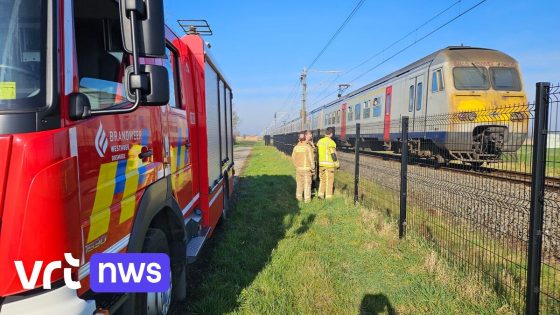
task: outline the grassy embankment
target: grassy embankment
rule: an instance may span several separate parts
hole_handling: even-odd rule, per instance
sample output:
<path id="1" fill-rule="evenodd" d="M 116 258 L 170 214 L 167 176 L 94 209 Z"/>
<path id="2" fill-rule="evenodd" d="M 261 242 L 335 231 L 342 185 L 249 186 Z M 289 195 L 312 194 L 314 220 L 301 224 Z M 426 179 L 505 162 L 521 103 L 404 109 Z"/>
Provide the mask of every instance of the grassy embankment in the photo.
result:
<path id="1" fill-rule="evenodd" d="M 235 207 L 229 219 L 221 225 L 200 259 L 189 269 L 189 303 L 185 307 L 188 313 L 207 314 L 239 313 L 244 314 L 453 314 L 481 314 L 510 313 L 509 307 L 490 290 L 471 279 L 460 276 L 432 251 L 412 238 L 399 242 L 395 225 L 378 211 L 353 206 L 349 199 L 340 194 L 328 202 L 316 200 L 309 204 L 298 203 L 294 196 L 295 187 L 294 172 L 289 159 L 274 149 L 257 144 L 254 148 L 243 177 L 238 186 Z"/>
<path id="2" fill-rule="evenodd" d="M 524 309 L 524 296 L 526 283 L 527 263 L 526 250 L 508 239 L 503 240 L 495 238 L 479 226 L 474 226 L 467 221 L 445 215 L 443 212 L 426 210 L 422 208 L 428 201 L 415 200 L 409 197 L 407 208 L 407 216 L 409 237 L 416 237 L 423 243 L 444 255 L 450 264 L 457 264 L 455 269 L 484 281 L 487 285 L 491 285 L 493 291 L 511 304 L 510 309 L 522 313 Z M 399 215 L 399 197 L 398 192 L 382 186 L 374 182 L 363 179 L 360 182 L 360 202 L 379 212 L 385 213 L 396 221 Z M 553 284 L 560 282 L 560 276 L 556 271 L 559 267 L 556 261 L 550 261 L 542 267 L 541 274 L 542 291 L 555 297 L 560 295 L 560 289 Z M 336 185 L 339 190 L 349 194 L 353 194 L 353 174 L 345 172 L 338 172 Z M 542 312 L 555 313 L 559 311 L 559 306 L 554 300 L 542 295 Z"/>

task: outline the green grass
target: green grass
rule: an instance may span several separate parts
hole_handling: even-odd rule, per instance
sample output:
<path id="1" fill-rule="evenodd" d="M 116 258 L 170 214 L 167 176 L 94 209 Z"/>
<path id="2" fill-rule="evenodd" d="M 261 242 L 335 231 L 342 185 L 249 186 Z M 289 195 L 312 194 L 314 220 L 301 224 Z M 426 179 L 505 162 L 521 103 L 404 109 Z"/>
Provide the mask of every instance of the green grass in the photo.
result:
<path id="1" fill-rule="evenodd" d="M 274 149 L 257 142 L 237 190 L 235 207 L 229 219 L 220 226 L 204 250 L 203 257 L 189 269 L 189 292 L 188 303 L 180 308 L 177 313 L 206 314 L 394 314 L 480 314 L 510 313 L 510 308 L 490 290 L 470 278 L 464 277 L 455 272 L 434 252 L 414 239 L 398 240 L 395 224 L 381 212 L 354 206 L 343 194 L 337 193 L 334 199 L 327 201 L 314 200 L 309 204 L 297 203 L 294 194 L 295 188 L 294 171 L 289 159 Z"/>
<path id="2" fill-rule="evenodd" d="M 483 280 L 486 287 L 491 287 L 494 293 L 507 300 L 511 310 L 515 310 L 520 313 L 524 312 L 524 296 L 526 285 L 527 261 L 525 249 L 515 244 L 510 240 L 501 240 L 493 237 L 478 226 L 474 226 L 465 220 L 459 220 L 440 212 L 426 210 L 421 207 L 426 203 L 409 197 L 407 207 L 408 237 L 415 237 L 427 247 L 432 248 L 446 258 L 455 271 L 467 277 L 471 276 Z M 396 221 L 399 216 L 399 196 L 397 192 L 365 179 L 360 179 L 360 204 L 385 214 Z M 541 274 L 542 292 L 551 295 L 554 299 L 549 298 L 545 295 L 541 295 L 541 312 L 546 313 L 556 313 L 560 312 L 560 307 L 554 300 L 560 293 L 560 289 L 555 284 L 560 282 L 560 276 L 557 271 L 560 267 L 555 259 L 549 259 L 542 265 Z M 335 185 L 343 192 L 349 195 L 353 195 L 354 175 L 346 172 L 338 172 Z"/>
<path id="3" fill-rule="evenodd" d="M 256 141 L 240 140 L 236 140 L 234 144 L 234 147 L 245 147 L 249 146 L 250 147 L 254 146 L 259 143 L 265 143 L 262 141 Z"/>
<path id="4" fill-rule="evenodd" d="M 532 167 L 533 145 L 524 144 L 521 148 L 511 155 L 504 155 L 499 163 L 491 163 L 487 165 L 488 167 L 505 170 L 509 170 L 526 173 L 531 173 Z M 546 169 L 546 176 L 553 177 L 560 177 L 560 148 L 547 148 L 546 153 L 545 161 Z"/>

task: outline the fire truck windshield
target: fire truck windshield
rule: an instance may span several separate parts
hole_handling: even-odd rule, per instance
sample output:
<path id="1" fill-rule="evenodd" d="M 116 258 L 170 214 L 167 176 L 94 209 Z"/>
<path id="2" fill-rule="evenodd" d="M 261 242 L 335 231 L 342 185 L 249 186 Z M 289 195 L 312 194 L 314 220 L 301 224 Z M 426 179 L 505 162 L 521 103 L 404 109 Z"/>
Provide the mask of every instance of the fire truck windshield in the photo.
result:
<path id="1" fill-rule="evenodd" d="M 46 10 L 46 0 L 0 0 L 0 111 L 5 110 L 15 111 L 24 110 L 45 106 L 45 82 Z"/>

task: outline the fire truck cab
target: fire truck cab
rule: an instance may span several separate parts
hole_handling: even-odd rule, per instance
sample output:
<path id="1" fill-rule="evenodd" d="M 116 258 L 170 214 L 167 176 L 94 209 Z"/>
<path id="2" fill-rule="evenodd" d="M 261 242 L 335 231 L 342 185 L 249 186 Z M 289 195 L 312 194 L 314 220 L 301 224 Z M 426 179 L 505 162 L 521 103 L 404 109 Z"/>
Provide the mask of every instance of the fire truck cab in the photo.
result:
<path id="1" fill-rule="evenodd" d="M 107 314 L 166 314 L 171 303 L 186 298 L 186 264 L 196 259 L 202 247 L 230 206 L 234 172 L 231 88 L 209 53 L 208 46 L 195 30 L 179 38 L 163 21 L 163 0 L 1 0 L 0 8 L 0 313 L 5 314 Z M 121 253 L 162 252 L 170 256 L 172 286 L 165 293 L 98 294 L 89 289 L 90 257 L 96 253 Z M 19 260 L 29 278 L 37 260 L 43 265 L 31 290 L 23 287 L 15 265 Z M 80 281 L 81 287 L 73 290 L 65 284 L 64 268 L 71 270 L 72 279 Z M 44 266 L 54 261 L 61 261 L 61 268 L 53 270 L 49 279 Z M 66 259 L 65 253 L 70 254 L 77 262 Z"/>

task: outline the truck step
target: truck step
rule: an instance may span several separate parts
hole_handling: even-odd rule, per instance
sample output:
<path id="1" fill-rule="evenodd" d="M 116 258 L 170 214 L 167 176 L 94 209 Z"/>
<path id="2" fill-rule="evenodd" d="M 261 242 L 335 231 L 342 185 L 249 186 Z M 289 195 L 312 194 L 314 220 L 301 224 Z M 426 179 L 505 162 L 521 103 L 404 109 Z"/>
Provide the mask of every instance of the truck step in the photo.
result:
<path id="1" fill-rule="evenodd" d="M 196 211 L 192 211 L 190 215 L 185 219 L 185 223 L 187 223 L 191 221 L 198 223 L 202 220 L 202 217 L 200 211 L 197 209 L 194 210 Z"/>
<path id="2" fill-rule="evenodd" d="M 210 228 L 206 227 L 199 232 L 199 236 L 194 237 L 188 242 L 187 247 L 187 262 L 190 263 L 194 262 L 198 256 L 204 244 L 207 239 L 210 232 Z"/>

